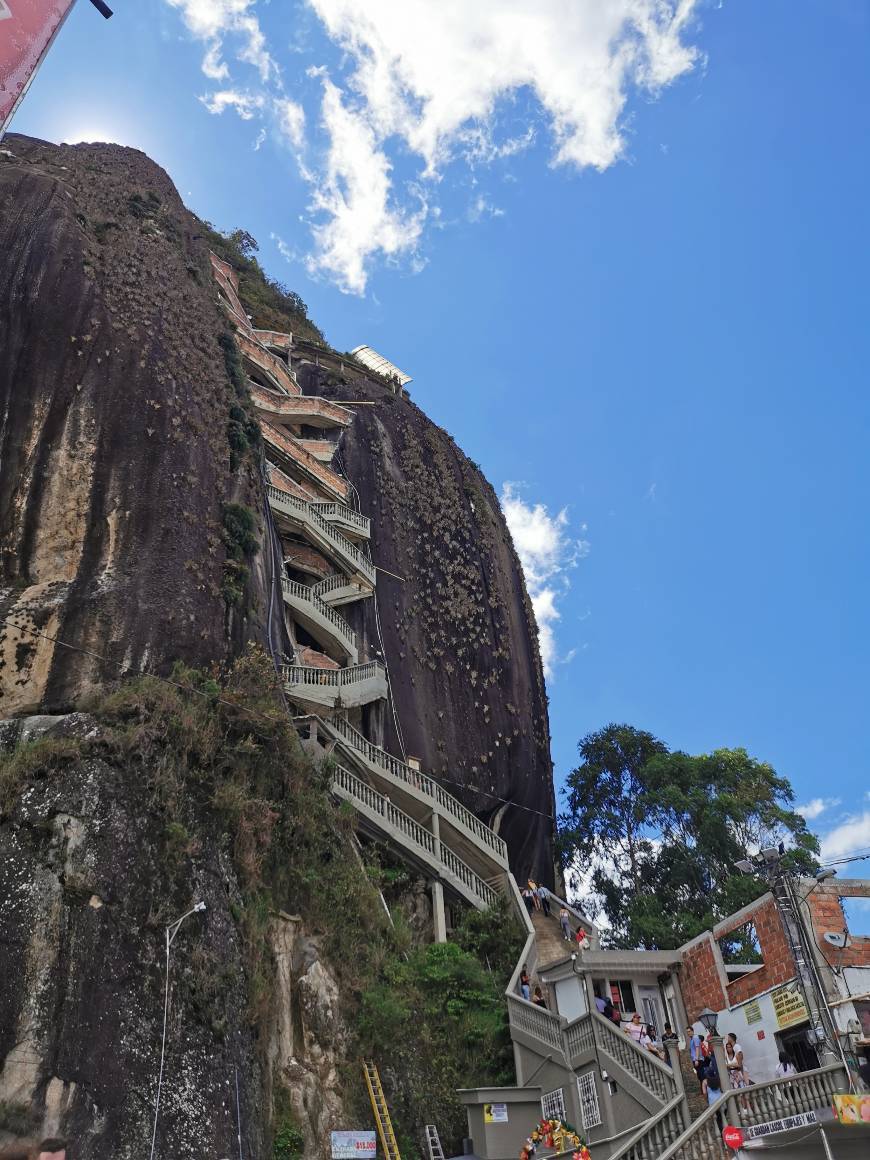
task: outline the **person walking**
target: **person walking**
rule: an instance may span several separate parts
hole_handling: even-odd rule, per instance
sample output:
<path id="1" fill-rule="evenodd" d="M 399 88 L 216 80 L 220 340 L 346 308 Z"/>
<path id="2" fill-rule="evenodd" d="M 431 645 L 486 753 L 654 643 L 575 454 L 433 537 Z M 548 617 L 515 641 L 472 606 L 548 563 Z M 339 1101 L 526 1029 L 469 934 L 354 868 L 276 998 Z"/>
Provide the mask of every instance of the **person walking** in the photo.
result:
<path id="1" fill-rule="evenodd" d="M 564 907 L 560 907 L 559 920 L 565 942 L 571 940 L 570 917 L 568 910 Z"/>
<path id="2" fill-rule="evenodd" d="M 529 915 L 531 918 L 535 904 L 534 896 L 531 889 L 528 886 L 522 890 L 522 896 Z"/>
<path id="3" fill-rule="evenodd" d="M 67 1160 L 67 1145 L 64 1140 L 57 1138 L 50 1138 L 42 1141 L 39 1145 L 36 1152 L 36 1160 Z"/>
<path id="4" fill-rule="evenodd" d="M 706 1097 L 709 1105 L 713 1104 L 722 1097 L 722 1083 L 715 1057 L 712 1053 L 703 1063 L 701 1076 L 702 1082 L 702 1091 Z"/>
<path id="5" fill-rule="evenodd" d="M 665 1021 L 662 1039 L 663 1044 L 669 1041 L 678 1042 L 678 1036 L 672 1029 L 669 1023 Z"/>
<path id="6" fill-rule="evenodd" d="M 740 1062 L 738 1058 L 735 1045 L 730 1036 L 724 1043 L 729 1080 L 732 1089 L 740 1089 L 749 1086 L 749 1081 L 741 1064 L 742 1060 L 742 1050 L 740 1054 Z"/>
<path id="7" fill-rule="evenodd" d="M 538 896 L 542 910 L 545 916 L 550 917 L 550 893 L 548 889 L 545 885 L 538 885 Z"/>
<path id="8" fill-rule="evenodd" d="M 586 931 L 581 927 L 579 927 L 575 936 L 575 940 L 579 951 L 585 951 L 589 946 L 589 940 Z"/>
<path id="9" fill-rule="evenodd" d="M 520 990 L 523 998 L 530 1001 L 531 995 L 531 981 L 525 964 L 524 963 L 520 976 Z"/>
<path id="10" fill-rule="evenodd" d="M 779 1062 L 775 1070 L 775 1076 L 778 1078 L 784 1078 L 797 1075 L 797 1069 L 791 1057 L 784 1051 L 779 1051 Z"/>
<path id="11" fill-rule="evenodd" d="M 541 903 L 538 891 L 538 885 L 534 879 L 528 878 L 527 885 L 532 897 L 535 909 L 540 910 L 541 908 Z"/>

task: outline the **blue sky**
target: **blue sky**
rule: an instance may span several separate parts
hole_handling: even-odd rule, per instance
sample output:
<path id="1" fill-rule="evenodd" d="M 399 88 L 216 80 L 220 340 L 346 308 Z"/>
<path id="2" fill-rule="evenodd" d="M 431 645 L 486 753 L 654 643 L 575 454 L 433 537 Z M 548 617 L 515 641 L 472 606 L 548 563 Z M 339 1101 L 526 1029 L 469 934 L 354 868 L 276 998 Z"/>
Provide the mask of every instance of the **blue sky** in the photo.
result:
<path id="1" fill-rule="evenodd" d="M 552 638 L 551 716 L 557 780 L 571 768 L 580 736 L 613 720 L 633 722 L 691 753 L 740 744 L 790 778 L 832 856 L 870 850 L 870 786 L 864 716 L 868 699 L 868 455 L 868 114 L 870 110 L 870 7 L 862 0 L 675 3 L 670 23 L 628 26 L 629 1 L 422 5 L 422 0 L 313 0 L 296 4 L 239 0 L 118 0 L 110 23 L 80 0 L 22 108 L 13 128 L 53 140 L 112 139 L 142 148 L 167 168 L 190 207 L 223 228 L 245 226 L 259 239 L 266 269 L 302 294 L 335 347 L 372 343 L 414 377 L 414 397 L 510 497 L 511 517 Z"/>

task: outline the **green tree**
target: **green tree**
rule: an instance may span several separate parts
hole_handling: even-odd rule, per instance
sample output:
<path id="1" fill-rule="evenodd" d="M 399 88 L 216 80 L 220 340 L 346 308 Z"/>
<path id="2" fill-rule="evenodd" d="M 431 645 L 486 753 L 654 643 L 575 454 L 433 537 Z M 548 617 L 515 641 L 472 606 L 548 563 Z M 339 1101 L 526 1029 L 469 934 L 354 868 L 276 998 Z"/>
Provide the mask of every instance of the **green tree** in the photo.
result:
<path id="1" fill-rule="evenodd" d="M 580 740 L 580 764 L 567 778 L 567 807 L 559 820 L 559 843 L 563 866 L 574 879 L 587 876 L 616 946 L 676 947 L 758 896 L 764 887 L 734 869 L 734 863 L 749 851 L 784 842 L 788 848 L 787 863 L 800 872 L 813 872 L 819 842 L 807 829 L 804 819 L 791 808 L 795 798 L 790 783 L 767 764 L 750 757 L 744 749 L 722 749 L 696 756 L 673 751 L 653 735 L 626 725 L 612 724 Z"/>

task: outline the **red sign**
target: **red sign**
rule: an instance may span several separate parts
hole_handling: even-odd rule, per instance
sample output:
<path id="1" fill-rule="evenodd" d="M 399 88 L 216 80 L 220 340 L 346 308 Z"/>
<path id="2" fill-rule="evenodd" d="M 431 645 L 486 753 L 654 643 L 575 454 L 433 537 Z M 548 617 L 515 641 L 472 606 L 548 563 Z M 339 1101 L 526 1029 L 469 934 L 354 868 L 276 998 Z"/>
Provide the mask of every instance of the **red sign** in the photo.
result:
<path id="1" fill-rule="evenodd" d="M 10 118 L 46 52 L 73 4 L 75 0 L 0 0 L 0 135 L 4 131 Z"/>
<path id="2" fill-rule="evenodd" d="M 741 1128 L 734 1126 L 726 1126 L 723 1130 L 723 1139 L 725 1144 L 729 1147 L 735 1150 L 739 1149 L 743 1144 L 744 1140 L 744 1135 Z"/>

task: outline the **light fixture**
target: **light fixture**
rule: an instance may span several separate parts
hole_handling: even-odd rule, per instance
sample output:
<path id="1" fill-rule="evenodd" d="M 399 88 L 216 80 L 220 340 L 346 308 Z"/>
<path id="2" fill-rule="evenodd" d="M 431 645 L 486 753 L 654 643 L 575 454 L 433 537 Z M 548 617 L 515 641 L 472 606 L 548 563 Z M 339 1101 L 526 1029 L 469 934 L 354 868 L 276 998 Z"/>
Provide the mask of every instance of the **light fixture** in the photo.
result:
<path id="1" fill-rule="evenodd" d="M 768 847 L 761 850 L 761 855 L 765 862 L 769 864 L 775 863 L 780 857 L 782 852 L 777 847 Z"/>
<path id="2" fill-rule="evenodd" d="M 826 868 L 817 872 L 815 876 L 817 882 L 821 882 L 826 881 L 836 876 L 837 872 L 836 868 Z"/>
<path id="3" fill-rule="evenodd" d="M 698 1018 L 708 1033 L 717 1034 L 717 1026 L 718 1014 L 709 1007 L 705 1007 L 700 1013 Z"/>
<path id="4" fill-rule="evenodd" d="M 756 869 L 755 865 L 748 859 L 741 859 L 734 864 L 736 869 L 747 875 L 755 873 Z"/>

